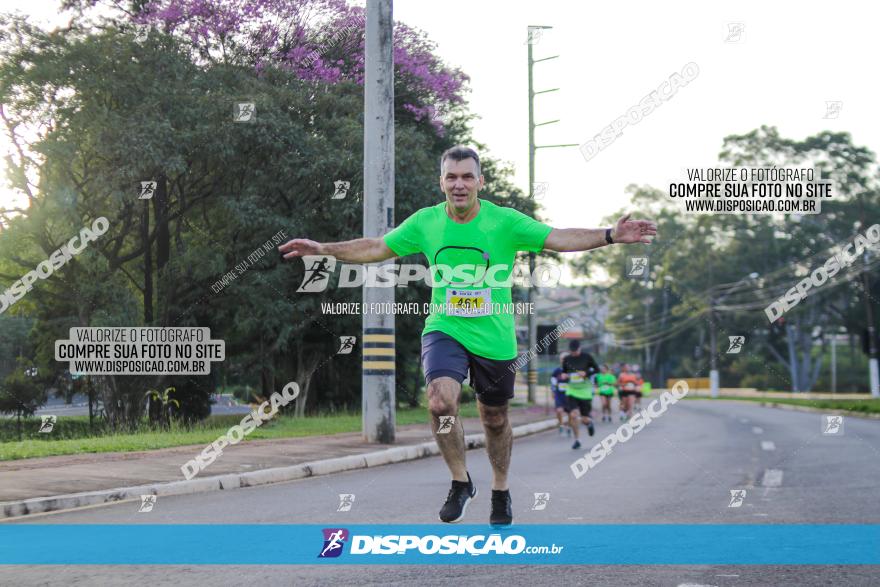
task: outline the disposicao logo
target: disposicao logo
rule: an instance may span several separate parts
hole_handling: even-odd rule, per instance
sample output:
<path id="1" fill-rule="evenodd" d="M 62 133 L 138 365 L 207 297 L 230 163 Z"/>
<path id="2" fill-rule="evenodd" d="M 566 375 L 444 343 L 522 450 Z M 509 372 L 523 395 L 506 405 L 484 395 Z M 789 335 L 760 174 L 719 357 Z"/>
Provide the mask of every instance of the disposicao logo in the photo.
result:
<path id="1" fill-rule="evenodd" d="M 349 534 L 349 530 L 342 528 L 333 528 L 329 529 L 322 529 L 324 540 L 322 549 L 317 558 L 333 558 L 338 557 L 342 554 L 344 543 L 348 540 Z"/>

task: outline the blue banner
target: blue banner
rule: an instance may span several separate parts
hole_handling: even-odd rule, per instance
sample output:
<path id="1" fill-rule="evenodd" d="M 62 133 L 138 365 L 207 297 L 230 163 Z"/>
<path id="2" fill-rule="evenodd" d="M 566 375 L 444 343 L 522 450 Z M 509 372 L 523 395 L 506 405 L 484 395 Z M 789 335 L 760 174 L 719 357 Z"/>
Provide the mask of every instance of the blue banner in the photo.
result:
<path id="1" fill-rule="evenodd" d="M 0 564 L 282 564 L 500 564 L 797 565 L 880 564 L 880 525 L 516 525 L 505 528 L 476 525 L 148 525 L 82 525 L 21 523 L 0 525 Z"/>

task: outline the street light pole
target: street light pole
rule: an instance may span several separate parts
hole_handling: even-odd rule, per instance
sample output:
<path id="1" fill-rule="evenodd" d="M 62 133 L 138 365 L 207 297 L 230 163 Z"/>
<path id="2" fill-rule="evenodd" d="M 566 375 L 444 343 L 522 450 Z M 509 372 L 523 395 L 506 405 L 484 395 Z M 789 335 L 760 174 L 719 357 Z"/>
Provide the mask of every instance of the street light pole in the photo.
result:
<path id="1" fill-rule="evenodd" d="M 538 25 L 528 25 L 527 49 L 528 69 L 528 108 L 529 142 L 529 197 L 534 203 L 535 163 L 536 150 L 540 148 L 549 148 L 579 146 L 575 144 L 543 145 L 535 146 L 535 127 L 556 123 L 560 120 L 553 120 L 535 124 L 534 119 L 534 97 L 537 95 L 556 91 L 560 88 L 556 88 L 535 92 L 533 88 L 533 68 L 536 63 L 558 58 L 558 55 L 535 60 L 533 56 L 533 42 L 535 38 L 534 32 L 553 27 Z M 527 398 L 529 403 L 534 403 L 536 396 L 537 374 L 534 360 L 527 363 Z M 537 341 L 536 332 L 536 320 L 534 314 L 530 313 L 527 316 L 529 350 L 535 350 Z M 530 277 L 527 292 L 527 298 L 528 308 L 532 308 L 535 296 L 535 286 Z M 536 263 L 536 256 L 535 252 L 529 252 L 529 276 L 534 275 Z"/>

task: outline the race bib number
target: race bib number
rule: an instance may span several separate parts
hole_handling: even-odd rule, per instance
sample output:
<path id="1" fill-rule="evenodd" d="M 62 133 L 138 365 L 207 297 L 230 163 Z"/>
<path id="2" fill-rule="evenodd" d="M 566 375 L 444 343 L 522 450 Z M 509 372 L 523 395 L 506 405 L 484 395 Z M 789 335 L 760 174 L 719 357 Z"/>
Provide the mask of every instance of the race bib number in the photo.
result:
<path id="1" fill-rule="evenodd" d="M 569 381 L 572 383 L 583 383 L 586 379 L 581 375 L 580 374 L 575 372 L 576 373 L 570 373 L 569 376 Z"/>
<path id="2" fill-rule="evenodd" d="M 487 316 L 491 314 L 491 288 L 487 288 L 474 290 L 463 290 L 447 288 L 446 293 L 447 315 L 451 316 L 466 317 L 470 317 Z"/>

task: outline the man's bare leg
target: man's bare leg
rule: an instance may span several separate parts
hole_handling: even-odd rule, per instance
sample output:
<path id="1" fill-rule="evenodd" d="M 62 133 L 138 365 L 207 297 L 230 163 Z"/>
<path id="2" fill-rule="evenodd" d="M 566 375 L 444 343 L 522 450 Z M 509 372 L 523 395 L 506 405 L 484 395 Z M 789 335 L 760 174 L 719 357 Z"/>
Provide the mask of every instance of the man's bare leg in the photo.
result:
<path id="1" fill-rule="evenodd" d="M 439 377 L 431 381 L 427 388 L 428 405 L 431 416 L 432 432 L 443 457 L 450 471 L 453 480 L 467 482 L 468 478 L 465 460 L 465 447 L 463 427 L 458 416 L 458 401 L 461 388 L 461 384 L 451 377 Z M 440 416 L 454 416 L 455 420 L 451 430 L 447 433 L 437 434 L 440 423 Z"/>
<path id="2" fill-rule="evenodd" d="M 492 490 L 508 490 L 508 472 L 510 463 L 513 437 L 508 415 L 508 408 L 506 404 L 502 406 L 488 406 L 478 401 L 479 412 L 486 436 L 487 453 L 493 470 Z"/>
<path id="3" fill-rule="evenodd" d="M 572 429 L 575 441 L 579 441 L 579 422 L 581 418 L 579 409 L 572 409 L 569 413 L 569 425 Z"/>

